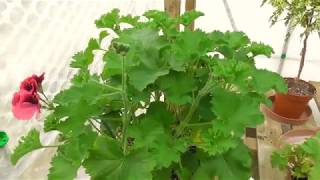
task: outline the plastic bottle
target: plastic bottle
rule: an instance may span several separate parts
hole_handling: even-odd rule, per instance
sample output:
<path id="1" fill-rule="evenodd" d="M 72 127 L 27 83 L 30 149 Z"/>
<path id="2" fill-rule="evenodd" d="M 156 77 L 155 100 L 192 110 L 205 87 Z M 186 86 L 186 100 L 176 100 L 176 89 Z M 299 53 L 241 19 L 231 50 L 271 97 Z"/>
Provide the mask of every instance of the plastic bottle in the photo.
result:
<path id="1" fill-rule="evenodd" d="M 13 168 L 13 167 L 10 162 L 10 152 L 7 146 L 6 145 L 9 139 L 6 133 L 2 131 L 0 131 L 0 179 L 3 180 L 7 180 L 9 176 L 10 172 L 12 172 Z"/>

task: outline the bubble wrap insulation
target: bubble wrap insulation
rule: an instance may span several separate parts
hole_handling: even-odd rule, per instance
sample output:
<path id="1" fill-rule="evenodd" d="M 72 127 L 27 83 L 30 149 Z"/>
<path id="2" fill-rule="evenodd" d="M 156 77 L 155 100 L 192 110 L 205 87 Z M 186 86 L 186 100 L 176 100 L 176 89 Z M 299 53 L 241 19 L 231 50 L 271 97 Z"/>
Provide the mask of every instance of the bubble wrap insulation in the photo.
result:
<path id="1" fill-rule="evenodd" d="M 68 81 L 72 75 L 72 71 L 68 66 L 74 53 L 84 48 L 90 37 L 98 37 L 98 32 L 95 28 L 94 21 L 102 14 L 116 7 L 124 14 L 130 13 L 136 15 L 140 14 L 149 9 L 163 9 L 163 0 L 0 0 L 0 130 L 5 130 L 11 138 L 9 143 L 5 149 L 0 150 L 0 179 L 8 179 L 13 180 L 17 179 L 30 180 L 46 179 L 50 160 L 56 149 L 47 149 L 39 150 L 26 156 L 14 167 L 7 164 L 9 154 L 17 144 L 20 137 L 33 127 L 41 129 L 43 119 L 45 112 L 41 114 L 42 118 L 28 121 L 18 121 L 13 118 L 10 108 L 13 93 L 18 90 L 20 81 L 34 73 L 38 74 L 45 72 L 46 77 L 43 83 L 45 92 L 51 97 L 60 90 L 68 85 Z M 268 18 L 272 11 L 269 7 L 260 8 L 260 2 L 253 1 L 247 2 L 246 7 L 239 0 L 229 0 L 230 6 L 239 29 L 246 32 L 250 38 L 270 44 L 275 48 L 276 55 L 280 56 L 284 35 L 287 29 L 283 26 L 279 25 L 269 28 Z M 200 27 L 207 31 L 217 29 L 224 31 L 232 29 L 221 1 L 197 0 L 197 9 L 207 14 L 196 22 L 196 27 Z M 302 78 L 320 81 L 319 76 L 314 76 L 320 66 L 317 49 L 320 39 L 316 36 L 312 36 L 308 56 L 312 61 L 307 62 Z M 289 56 L 298 59 L 301 42 L 298 36 L 299 32 L 295 32 L 295 38 L 291 42 L 289 49 Z M 284 75 L 295 76 L 298 65 L 296 60 L 290 60 L 285 63 Z M 263 58 L 256 63 L 260 67 L 276 70 L 279 63 L 278 59 L 267 61 Z M 56 135 L 52 134 L 42 135 L 42 143 L 47 144 L 54 143 Z M 89 179 L 81 169 L 77 179 Z M 102 64 L 97 63 L 92 68 L 97 71 Z M 183 7 L 186 0 L 182 0 Z"/>
<path id="2" fill-rule="evenodd" d="M 17 166 L 13 167 L 7 164 L 9 154 L 17 144 L 19 137 L 27 133 L 29 129 L 33 127 L 41 130 L 43 118 L 47 113 L 43 112 L 40 119 L 35 119 L 28 121 L 21 121 L 15 120 L 11 112 L 11 99 L 14 92 L 18 90 L 19 84 L 24 78 L 33 74 L 39 74 L 45 71 L 45 79 L 43 83 L 44 90 L 50 98 L 61 89 L 68 85 L 68 81 L 72 75 L 72 71 L 68 66 L 74 53 L 84 49 L 90 37 L 98 37 L 98 32 L 95 27 L 94 22 L 100 15 L 116 7 L 120 9 L 122 13 L 141 14 L 148 9 L 161 9 L 163 1 L 145 0 L 134 1 L 130 0 L 121 1 L 117 0 L 5 0 L 0 0 L 0 130 L 6 131 L 10 137 L 10 141 L 6 148 L 0 151 L 0 179 L 46 179 L 46 175 L 48 171 L 50 160 L 56 149 L 47 149 L 39 150 L 28 155 L 19 162 Z M 42 143 L 47 144 L 54 143 L 56 134 L 42 135 Z M 88 178 L 80 172 L 78 179 Z M 99 64 L 92 69 L 98 69 Z"/>

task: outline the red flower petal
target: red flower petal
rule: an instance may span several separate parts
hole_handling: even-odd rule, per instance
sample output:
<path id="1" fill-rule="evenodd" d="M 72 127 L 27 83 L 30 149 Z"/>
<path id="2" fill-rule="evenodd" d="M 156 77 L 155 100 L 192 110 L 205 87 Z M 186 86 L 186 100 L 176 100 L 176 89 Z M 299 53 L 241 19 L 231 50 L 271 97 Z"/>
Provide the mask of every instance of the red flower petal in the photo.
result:
<path id="1" fill-rule="evenodd" d="M 14 94 L 14 96 L 12 102 L 12 111 L 15 117 L 20 120 L 27 120 L 31 119 L 35 114 L 37 117 L 40 112 L 40 109 L 39 98 L 37 94 L 31 94 L 24 91 L 20 91 L 20 92 Z"/>
<path id="2" fill-rule="evenodd" d="M 30 93 L 34 93 L 37 92 L 38 88 L 38 84 L 36 80 L 34 78 L 30 77 L 21 82 L 20 87 L 20 91 L 25 91 Z"/>

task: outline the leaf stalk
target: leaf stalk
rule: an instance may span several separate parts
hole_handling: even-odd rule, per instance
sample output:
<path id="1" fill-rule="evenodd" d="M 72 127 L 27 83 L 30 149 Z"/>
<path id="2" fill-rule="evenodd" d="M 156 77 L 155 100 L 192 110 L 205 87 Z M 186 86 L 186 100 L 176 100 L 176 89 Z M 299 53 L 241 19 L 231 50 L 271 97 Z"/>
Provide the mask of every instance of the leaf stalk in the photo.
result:
<path id="1" fill-rule="evenodd" d="M 127 130 L 129 122 L 128 111 L 128 106 L 127 89 L 127 78 L 125 66 L 125 57 L 123 54 L 122 63 L 122 98 L 124 109 L 123 108 L 122 123 L 122 143 L 123 153 L 126 154 L 127 152 Z"/>

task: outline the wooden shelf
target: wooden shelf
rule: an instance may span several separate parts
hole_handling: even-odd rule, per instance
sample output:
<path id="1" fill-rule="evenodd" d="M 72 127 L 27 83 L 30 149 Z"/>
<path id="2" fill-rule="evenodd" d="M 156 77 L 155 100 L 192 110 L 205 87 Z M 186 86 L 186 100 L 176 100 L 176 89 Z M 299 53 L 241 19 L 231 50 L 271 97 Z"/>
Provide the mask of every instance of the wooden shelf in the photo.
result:
<path id="1" fill-rule="evenodd" d="M 253 151 L 255 155 L 252 159 L 258 162 L 253 162 L 253 166 L 258 166 L 251 169 L 259 172 L 253 172 L 253 174 L 255 179 L 266 180 L 285 180 L 287 172 L 281 171 L 276 168 L 272 168 L 271 163 L 271 156 L 272 152 L 276 150 L 279 143 L 280 136 L 288 131 L 292 129 L 307 128 L 312 128 L 316 127 L 316 123 L 312 115 L 309 120 L 305 124 L 301 125 L 291 125 L 280 123 L 264 115 L 265 117 L 265 124 L 259 125 L 256 129 L 256 137 L 252 136 L 252 130 L 247 130 L 246 137 L 244 140 L 248 147 Z"/>
<path id="2" fill-rule="evenodd" d="M 320 112 L 320 82 L 318 82 L 310 81 L 310 83 L 314 85 L 316 88 L 317 92 L 314 98 Z"/>

